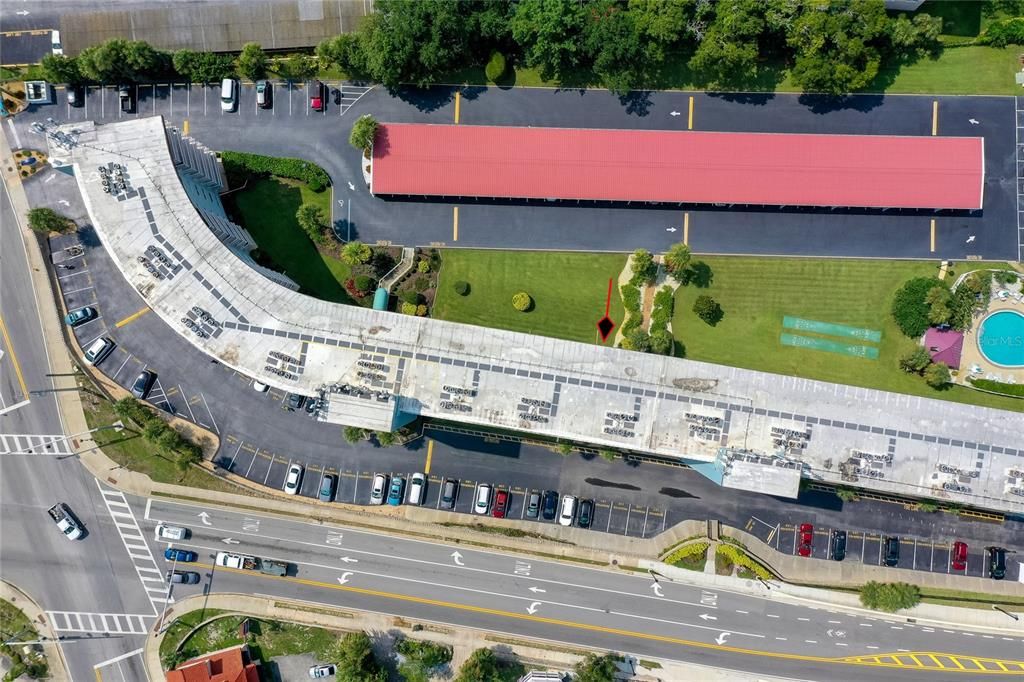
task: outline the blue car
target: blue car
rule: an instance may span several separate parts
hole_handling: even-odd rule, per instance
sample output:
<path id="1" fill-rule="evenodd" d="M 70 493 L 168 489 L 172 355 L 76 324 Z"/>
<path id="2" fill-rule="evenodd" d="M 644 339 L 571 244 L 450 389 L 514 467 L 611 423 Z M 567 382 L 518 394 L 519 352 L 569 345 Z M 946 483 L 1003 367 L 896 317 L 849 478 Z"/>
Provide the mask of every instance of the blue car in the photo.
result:
<path id="1" fill-rule="evenodd" d="M 195 562 L 198 556 L 196 552 L 177 548 L 172 548 L 168 547 L 164 553 L 165 559 L 172 561 L 185 562 Z"/>
<path id="2" fill-rule="evenodd" d="M 96 310 L 90 307 L 82 307 L 68 313 L 65 317 L 65 323 L 72 327 L 76 327 L 89 321 L 96 317 Z"/>
<path id="3" fill-rule="evenodd" d="M 394 476 L 392 479 L 387 499 L 387 504 L 394 506 L 398 506 L 402 503 L 405 482 L 403 478 L 399 476 Z"/>

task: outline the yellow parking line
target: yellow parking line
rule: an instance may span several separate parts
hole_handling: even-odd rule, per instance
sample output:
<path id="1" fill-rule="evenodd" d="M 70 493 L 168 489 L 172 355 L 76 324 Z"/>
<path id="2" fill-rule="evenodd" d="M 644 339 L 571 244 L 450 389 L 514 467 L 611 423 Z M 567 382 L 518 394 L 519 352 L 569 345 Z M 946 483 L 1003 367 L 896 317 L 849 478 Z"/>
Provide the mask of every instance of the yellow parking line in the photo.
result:
<path id="1" fill-rule="evenodd" d="M 930 224 L 930 252 L 934 253 L 936 248 L 936 223 L 935 219 L 931 219 Z"/>
<path id="2" fill-rule="evenodd" d="M 683 239 L 683 243 L 688 245 L 689 227 L 689 216 L 688 212 L 684 212 L 684 219 L 683 232 L 684 230 Z"/>
<path id="3" fill-rule="evenodd" d="M 938 116 L 938 101 L 934 99 L 933 103 L 932 120 L 932 135 L 935 136 L 937 135 Z"/>
<path id="4" fill-rule="evenodd" d="M 427 450 L 426 461 L 424 471 L 425 474 L 429 474 L 431 465 L 433 447 L 434 441 L 432 440 L 428 440 L 428 445 Z"/>
<path id="5" fill-rule="evenodd" d="M 150 311 L 150 307 L 146 307 L 141 309 L 135 313 L 121 320 L 115 324 L 115 328 L 120 328 L 129 324 Z"/>
<path id="6" fill-rule="evenodd" d="M 94 668 L 95 676 L 96 678 L 96 682 L 102 682 L 102 676 L 99 668 Z"/>
<path id="7" fill-rule="evenodd" d="M 183 135 L 188 137 L 189 133 L 189 120 L 185 118 L 183 125 Z"/>
<path id="8" fill-rule="evenodd" d="M 1 317 L 0 320 L 0 333 L 2 333 L 4 343 L 8 350 L 8 355 L 10 356 L 21 391 L 23 399 L 29 399 L 29 392 L 21 368 L 14 351 L 13 345 L 10 339 L 7 328 Z"/>
<path id="9" fill-rule="evenodd" d="M 460 105 L 461 99 L 460 92 L 456 90 L 455 97 L 455 106 L 454 121 L 457 125 L 460 121 Z"/>
<path id="10" fill-rule="evenodd" d="M 453 241 L 458 241 L 458 225 L 459 213 L 459 209 L 457 206 L 453 208 Z"/>
<path id="11" fill-rule="evenodd" d="M 689 99 L 688 110 L 688 130 L 692 130 L 693 128 L 694 99 L 694 97 L 690 95 Z"/>

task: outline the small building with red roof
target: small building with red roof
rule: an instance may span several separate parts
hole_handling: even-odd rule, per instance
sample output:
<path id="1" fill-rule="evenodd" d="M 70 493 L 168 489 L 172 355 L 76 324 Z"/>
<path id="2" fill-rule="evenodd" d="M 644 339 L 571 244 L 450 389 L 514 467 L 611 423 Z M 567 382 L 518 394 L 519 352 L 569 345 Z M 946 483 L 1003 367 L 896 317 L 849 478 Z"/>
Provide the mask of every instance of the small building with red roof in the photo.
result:
<path id="1" fill-rule="evenodd" d="M 258 663 L 252 660 L 246 645 L 238 645 L 181 663 L 176 669 L 166 672 L 166 682 L 260 682 Z"/>
<path id="2" fill-rule="evenodd" d="M 942 330 L 932 327 L 927 330 L 924 344 L 934 362 L 941 362 L 953 369 L 959 369 L 961 356 L 963 348 L 963 332 L 950 329 Z"/>

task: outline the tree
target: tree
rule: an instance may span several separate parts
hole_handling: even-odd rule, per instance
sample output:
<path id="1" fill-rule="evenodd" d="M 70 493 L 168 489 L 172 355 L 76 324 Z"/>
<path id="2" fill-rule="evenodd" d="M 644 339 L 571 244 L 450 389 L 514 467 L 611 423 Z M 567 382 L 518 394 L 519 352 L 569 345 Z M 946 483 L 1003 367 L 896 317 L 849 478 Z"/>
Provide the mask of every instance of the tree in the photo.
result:
<path id="1" fill-rule="evenodd" d="M 299 81 L 304 81 L 314 76 L 317 72 L 319 65 L 317 59 L 300 54 L 294 54 L 283 61 L 277 63 L 277 71 L 280 76 L 286 80 Z"/>
<path id="2" fill-rule="evenodd" d="M 337 666 L 337 679 L 341 682 L 386 682 L 388 673 L 380 667 L 373 653 L 371 640 L 365 632 L 350 632 L 333 644 L 329 652 L 328 659 L 334 661 Z"/>
<path id="3" fill-rule="evenodd" d="M 895 321 L 905 335 L 911 338 L 917 338 L 924 334 L 929 326 L 929 305 L 924 301 L 930 290 L 937 286 L 946 286 L 937 278 L 922 277 L 911 279 L 904 283 L 894 296 L 891 312 Z"/>
<path id="4" fill-rule="evenodd" d="M 925 382 L 930 386 L 937 389 L 942 387 L 951 381 L 951 374 L 948 365 L 940 362 L 929 365 L 924 371 Z"/>
<path id="5" fill-rule="evenodd" d="M 633 252 L 631 262 L 632 266 L 633 276 L 630 281 L 633 285 L 638 286 L 653 281 L 657 272 L 657 266 L 654 262 L 653 258 L 653 254 L 645 249 L 638 249 Z"/>
<path id="6" fill-rule="evenodd" d="M 921 595 L 919 587 L 915 585 L 900 582 L 896 583 L 882 583 L 871 581 L 862 586 L 860 593 L 860 601 L 865 607 L 892 613 L 902 609 L 912 608 L 920 603 Z"/>
<path id="7" fill-rule="evenodd" d="M 372 252 L 369 246 L 358 241 L 347 242 L 343 248 L 341 254 L 341 260 L 349 265 L 356 265 L 367 262 L 370 259 Z"/>
<path id="8" fill-rule="evenodd" d="M 667 271 L 678 279 L 681 279 L 680 275 L 688 269 L 691 260 L 692 254 L 689 246 L 682 241 L 673 245 L 664 256 L 664 262 Z"/>
<path id="9" fill-rule="evenodd" d="M 168 66 L 166 55 L 159 53 L 147 43 L 143 41 L 131 41 L 119 38 L 113 38 L 100 44 L 85 48 L 76 58 L 81 75 L 92 81 L 102 83 L 112 83 L 122 81 L 142 81 L 152 79 Z"/>
<path id="10" fill-rule="evenodd" d="M 122 422 L 133 422 L 140 426 L 154 418 L 153 413 L 135 398 L 130 396 L 125 396 L 114 403 L 113 408 L 114 412 Z"/>
<path id="11" fill-rule="evenodd" d="M 928 54 L 936 52 L 941 46 L 939 39 L 942 28 L 942 18 L 916 12 L 911 20 L 906 14 L 901 13 L 895 20 L 890 22 L 888 31 L 890 44 L 893 52 L 899 56 L 910 57 L 922 57 Z"/>
<path id="12" fill-rule="evenodd" d="M 652 67 L 663 62 L 669 51 L 687 45 L 683 40 L 684 36 L 693 38 L 694 43 L 699 43 L 701 36 L 698 15 L 702 8 L 691 0 L 628 0 L 628 9 L 635 26 L 637 40 L 645 62 Z M 706 3 L 709 12 L 712 3 Z"/>
<path id="13" fill-rule="evenodd" d="M 598 0 L 589 4 L 587 8 L 588 15 L 584 31 L 584 43 L 593 63 L 593 71 L 600 76 L 602 84 L 615 94 L 622 96 L 634 89 L 642 86 L 644 74 L 644 55 L 641 50 L 639 36 L 631 13 L 617 0 Z"/>
<path id="14" fill-rule="evenodd" d="M 485 67 L 485 75 L 488 81 L 495 83 L 505 75 L 507 69 L 507 65 L 505 57 L 501 52 L 495 51 L 490 57 Z"/>
<path id="15" fill-rule="evenodd" d="M 451 647 L 427 641 L 420 641 L 408 639 L 404 639 L 394 648 L 405 659 L 398 667 L 399 672 L 406 682 L 428 682 L 435 669 L 451 661 L 452 657 L 452 651 Z"/>
<path id="16" fill-rule="evenodd" d="M 674 340 L 670 332 L 665 329 L 659 329 L 651 332 L 650 337 L 650 351 L 657 354 L 663 355 L 667 355 L 672 351 Z"/>
<path id="17" fill-rule="evenodd" d="M 296 219 L 299 225 L 315 244 L 321 244 L 325 242 L 327 237 L 326 233 L 328 228 L 327 220 L 321 207 L 313 204 L 301 204 L 296 214 Z"/>
<path id="18" fill-rule="evenodd" d="M 512 35 L 523 51 L 527 66 L 539 69 L 542 78 L 549 80 L 563 80 L 587 61 L 583 38 L 588 9 L 586 4 L 572 0 L 523 0 L 516 4 L 511 23 Z"/>
<path id="19" fill-rule="evenodd" d="M 198 52 L 186 49 L 175 52 L 172 58 L 173 67 L 181 76 L 194 83 L 206 83 L 219 81 L 234 74 L 234 64 L 230 55 L 205 52 Z"/>
<path id="20" fill-rule="evenodd" d="M 575 677 L 575 682 L 613 682 L 618 668 L 616 664 L 618 658 L 611 653 L 598 656 L 593 653 L 588 653 L 585 658 L 574 667 Z"/>
<path id="21" fill-rule="evenodd" d="M 482 648 L 473 651 L 463 664 L 453 682 L 504 682 L 517 679 L 525 672 L 523 666 L 517 662 L 513 663 L 505 663 L 498 660 L 490 649 Z"/>
<path id="22" fill-rule="evenodd" d="M 899 365 L 902 370 L 909 373 L 921 373 L 931 362 L 931 357 L 929 353 L 925 348 L 918 346 L 902 355 L 899 361 Z"/>
<path id="23" fill-rule="evenodd" d="M 318 44 L 315 51 L 317 56 L 326 67 L 334 63 L 351 78 L 358 78 L 368 75 L 366 61 L 363 55 L 358 34 L 347 33 L 349 34 L 340 34 L 332 38 L 325 39 Z"/>
<path id="24" fill-rule="evenodd" d="M 925 303 L 929 305 L 928 318 L 930 323 L 935 324 L 944 324 L 948 322 L 951 314 L 950 305 L 952 299 L 949 289 L 943 286 L 937 286 L 929 290 L 925 297 Z"/>
<path id="25" fill-rule="evenodd" d="M 651 350 L 651 338 L 647 331 L 638 327 L 627 333 L 619 346 L 622 348 L 639 352 L 647 352 Z"/>
<path id="26" fill-rule="evenodd" d="M 243 78 L 253 81 L 266 77 L 267 66 L 268 60 L 266 55 L 262 49 L 260 44 L 256 42 L 249 42 L 244 45 L 238 57 L 238 69 L 239 75 Z"/>
<path id="27" fill-rule="evenodd" d="M 688 64 L 700 82 L 712 88 L 724 88 L 740 86 L 755 79 L 759 72 L 758 62 L 760 54 L 759 41 L 766 28 L 763 3 L 759 0 L 724 0 L 715 5 L 715 18 Z"/>
<path id="28" fill-rule="evenodd" d="M 353 444 L 357 443 L 365 439 L 366 435 L 366 431 L 362 428 L 351 426 L 346 426 L 343 430 L 343 435 L 346 442 Z"/>
<path id="29" fill-rule="evenodd" d="M 389 447 L 395 443 L 396 439 L 396 433 L 384 431 L 375 431 L 375 437 L 379 445 L 383 447 Z"/>
<path id="30" fill-rule="evenodd" d="M 470 292 L 470 287 L 469 283 L 461 280 L 454 282 L 453 287 L 456 293 L 461 296 L 467 296 Z"/>
<path id="31" fill-rule="evenodd" d="M 521 312 L 529 311 L 533 305 L 533 301 L 529 294 L 525 292 L 518 292 L 512 296 L 512 304 L 515 309 Z"/>
<path id="32" fill-rule="evenodd" d="M 55 83 L 77 84 L 83 80 L 78 63 L 77 58 L 61 55 L 48 54 L 42 57 L 41 64 L 46 80 Z"/>
<path id="33" fill-rule="evenodd" d="M 370 155 L 375 138 L 379 128 L 379 124 L 375 118 L 367 113 L 355 120 L 349 138 L 350 145 L 357 149 L 362 150 L 366 156 Z"/>
<path id="34" fill-rule="evenodd" d="M 49 208 L 42 207 L 30 209 L 27 215 L 29 227 L 34 231 L 43 233 L 58 232 L 62 233 L 70 231 L 75 228 L 74 222 L 69 218 Z"/>
<path id="35" fill-rule="evenodd" d="M 175 463 L 178 469 L 183 472 L 188 470 L 191 466 L 199 464 L 203 460 L 202 450 L 198 447 L 188 443 L 188 447 L 184 447 L 178 451 L 175 459 Z"/>
<path id="36" fill-rule="evenodd" d="M 701 294 L 696 299 L 693 308 L 693 312 L 697 314 L 700 318 L 708 324 L 713 326 L 719 322 L 723 316 L 723 312 L 720 305 L 716 302 L 710 296 Z"/>
<path id="37" fill-rule="evenodd" d="M 418 310 L 417 304 L 408 302 L 402 302 L 399 309 L 402 314 L 409 315 L 413 316 L 417 314 Z"/>

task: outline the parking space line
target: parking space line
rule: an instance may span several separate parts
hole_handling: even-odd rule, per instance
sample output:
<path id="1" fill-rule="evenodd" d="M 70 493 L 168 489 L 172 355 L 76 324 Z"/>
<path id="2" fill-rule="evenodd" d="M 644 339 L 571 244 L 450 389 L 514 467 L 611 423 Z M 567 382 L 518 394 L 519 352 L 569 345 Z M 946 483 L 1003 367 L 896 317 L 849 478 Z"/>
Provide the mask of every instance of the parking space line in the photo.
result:
<path id="1" fill-rule="evenodd" d="M 932 136 L 937 136 L 938 116 L 938 100 L 934 100 L 932 110 Z"/>
<path id="2" fill-rule="evenodd" d="M 209 415 L 215 432 L 219 435 L 219 429 L 214 418 L 203 393 L 200 393 L 200 395 Z"/>
<path id="3" fill-rule="evenodd" d="M 455 96 L 454 124 L 460 124 L 460 110 L 461 98 L 460 91 L 456 91 Z"/>
<path id="4" fill-rule="evenodd" d="M 228 467 L 227 466 L 228 471 L 231 471 L 236 458 L 244 442 L 245 441 L 239 441 L 238 447 L 235 452 L 230 461 Z"/>
<path id="5" fill-rule="evenodd" d="M 694 99 L 692 95 L 689 97 L 688 112 L 688 130 L 692 130 L 693 128 Z"/>
<path id="6" fill-rule="evenodd" d="M 110 378 L 116 380 L 116 378 L 120 372 L 125 366 L 132 357 L 131 353 L 128 353 L 126 358 L 122 364 L 115 373 Z"/>
<path id="7" fill-rule="evenodd" d="M 276 460 L 276 454 L 271 456 L 271 460 L 264 478 L 263 485 L 266 487 L 269 476 L 269 474 Z"/>
<path id="8" fill-rule="evenodd" d="M 689 216 L 688 212 L 684 212 L 683 235 L 683 244 L 688 245 L 689 229 Z"/>
<path id="9" fill-rule="evenodd" d="M 431 465 L 433 447 L 434 443 L 432 439 L 428 439 L 428 443 L 424 474 L 429 474 Z"/>
<path id="10" fill-rule="evenodd" d="M 457 206 L 453 208 L 453 241 L 457 241 L 458 239 L 459 206 Z"/>
<path id="11" fill-rule="evenodd" d="M 930 252 L 934 254 L 936 247 L 936 221 L 934 218 L 930 220 Z"/>
<path id="12" fill-rule="evenodd" d="M 185 404 L 188 409 L 191 420 L 194 423 L 198 423 L 191 408 L 189 399 L 185 399 Z M 179 383 L 178 388 L 179 392 L 183 397 L 186 395 Z"/>

